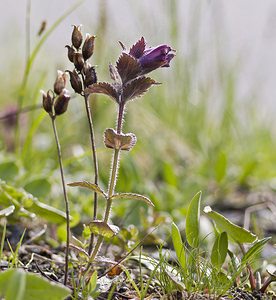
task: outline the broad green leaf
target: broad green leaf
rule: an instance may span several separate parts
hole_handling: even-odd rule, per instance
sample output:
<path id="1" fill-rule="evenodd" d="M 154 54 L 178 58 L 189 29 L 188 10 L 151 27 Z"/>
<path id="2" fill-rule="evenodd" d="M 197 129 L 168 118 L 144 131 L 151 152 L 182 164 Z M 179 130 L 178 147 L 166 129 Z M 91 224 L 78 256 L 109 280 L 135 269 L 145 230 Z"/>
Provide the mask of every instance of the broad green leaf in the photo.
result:
<path id="1" fill-rule="evenodd" d="M 219 268 L 221 268 L 225 260 L 227 254 L 228 248 L 228 239 L 227 234 L 226 232 L 222 232 L 216 239 L 212 249 L 211 256 L 211 261 L 213 265 Z"/>
<path id="2" fill-rule="evenodd" d="M 56 300 L 63 300 L 71 294 L 71 291 L 67 288 L 59 284 L 56 284 L 45 279 L 35 274 L 26 272 L 21 269 L 9 269 L 0 273 L 0 295 L 5 296 L 7 300 L 21 299 L 28 300 L 49 300 L 47 299 Z M 17 293 L 15 297 L 11 298 L 14 294 L 9 290 L 9 286 L 14 286 L 14 292 Z M 19 298 L 20 295 L 23 298 Z M 20 294 L 18 293 L 20 289 Z"/>
<path id="3" fill-rule="evenodd" d="M 242 264 L 246 264 L 247 263 L 260 253 L 263 247 L 271 238 L 272 237 L 268 237 L 258 241 L 248 250 L 242 260 Z"/>
<path id="4" fill-rule="evenodd" d="M 95 234 L 109 238 L 111 238 L 119 232 L 119 227 L 118 227 L 114 225 L 110 225 L 104 222 L 105 221 L 94 220 L 96 221 L 91 221 L 89 224 L 91 231 L 92 232 Z"/>
<path id="5" fill-rule="evenodd" d="M 47 178 L 38 178 L 40 179 L 36 179 L 26 184 L 24 187 L 25 190 L 30 193 L 36 197 L 41 198 L 48 196 L 51 191 L 51 185 Z"/>
<path id="6" fill-rule="evenodd" d="M 8 283 L 7 289 L 5 293 L 5 299 L 8 300 L 24 300 L 24 296 L 26 288 L 26 273 L 21 269 L 17 269 L 12 275 Z"/>
<path id="7" fill-rule="evenodd" d="M 172 233 L 172 238 L 175 251 L 179 262 L 182 269 L 185 270 L 186 268 L 186 259 L 185 252 L 181 236 L 178 228 L 176 224 L 174 223 L 172 223 L 172 229 L 171 227 Z"/>
<path id="8" fill-rule="evenodd" d="M 212 210 L 210 206 L 206 206 L 203 211 L 215 222 L 219 230 L 227 232 L 228 235 L 237 242 L 240 243 L 252 243 L 256 240 L 257 236 L 253 234 L 249 231 L 239 226 L 234 224 L 220 214 Z"/>
<path id="9" fill-rule="evenodd" d="M 109 199 L 115 200 L 113 199 L 123 198 L 134 199 L 143 201 L 150 205 L 154 207 L 154 205 L 149 198 L 145 197 L 145 196 L 133 193 L 119 193 L 114 195 Z"/>
<path id="10" fill-rule="evenodd" d="M 200 211 L 201 191 L 200 191 L 192 199 L 188 209 L 186 220 L 186 232 L 187 240 L 191 247 L 196 248 L 198 247 L 199 233 L 199 227 Z"/>
<path id="11" fill-rule="evenodd" d="M 2 210 L 0 210 L 0 216 L 8 216 L 14 212 L 15 206 L 13 205 L 10 206 Z"/>
<path id="12" fill-rule="evenodd" d="M 12 162 L 5 162 L 0 164 L 0 179 L 8 181 L 14 181 L 14 180 L 17 175 L 19 171 L 19 169 L 15 162 L 11 161 Z"/>
<path id="13" fill-rule="evenodd" d="M 74 182 L 67 185 L 72 186 L 78 186 L 87 188 L 99 194 L 105 198 L 107 198 L 107 196 L 103 190 L 97 185 L 93 183 L 91 183 L 87 181 L 82 181 L 80 182 Z"/>
<path id="14" fill-rule="evenodd" d="M 29 211 L 33 212 L 43 218 L 53 223 L 60 224 L 66 222 L 66 214 L 62 211 L 55 208 L 39 201 L 35 199 L 34 198 L 32 205 L 29 207 L 28 208 Z"/>

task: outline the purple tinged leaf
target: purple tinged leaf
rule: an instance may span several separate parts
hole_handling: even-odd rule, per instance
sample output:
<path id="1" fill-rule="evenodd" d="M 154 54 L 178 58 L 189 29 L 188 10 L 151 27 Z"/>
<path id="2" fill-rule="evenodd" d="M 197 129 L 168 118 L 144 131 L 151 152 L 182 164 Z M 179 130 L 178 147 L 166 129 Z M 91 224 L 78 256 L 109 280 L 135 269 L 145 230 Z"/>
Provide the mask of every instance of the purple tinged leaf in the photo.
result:
<path id="1" fill-rule="evenodd" d="M 130 151 L 133 147 L 135 144 L 137 140 L 135 135 L 131 133 L 127 134 L 117 134 L 114 129 L 109 128 L 105 130 L 104 134 L 105 140 L 104 138 L 104 143 L 107 148 L 111 148 L 113 149 Z"/>
<path id="2" fill-rule="evenodd" d="M 146 77 L 142 76 L 144 77 L 139 77 L 131 81 L 126 84 L 123 90 L 123 97 L 124 101 L 126 101 L 131 100 L 135 98 L 140 97 L 148 91 L 148 90 L 152 85 L 159 84 L 159 83 L 148 77 Z"/>
<path id="3" fill-rule="evenodd" d="M 144 39 L 144 37 L 141 38 L 141 39 L 132 46 L 129 52 L 129 54 L 138 59 L 143 55 L 146 47 L 146 43 Z"/>
<path id="4" fill-rule="evenodd" d="M 119 96 L 117 91 L 114 87 L 114 86 L 106 82 L 101 82 L 99 83 L 93 84 L 84 90 L 85 94 L 90 94 L 95 93 L 104 94 L 108 96 L 117 102 L 120 100 L 118 100 Z"/>
<path id="5" fill-rule="evenodd" d="M 122 53 L 117 62 L 116 63 L 117 70 L 121 78 L 123 84 L 129 81 L 138 76 L 139 76 L 142 71 L 141 66 L 138 61 L 137 59 L 126 53 Z"/>

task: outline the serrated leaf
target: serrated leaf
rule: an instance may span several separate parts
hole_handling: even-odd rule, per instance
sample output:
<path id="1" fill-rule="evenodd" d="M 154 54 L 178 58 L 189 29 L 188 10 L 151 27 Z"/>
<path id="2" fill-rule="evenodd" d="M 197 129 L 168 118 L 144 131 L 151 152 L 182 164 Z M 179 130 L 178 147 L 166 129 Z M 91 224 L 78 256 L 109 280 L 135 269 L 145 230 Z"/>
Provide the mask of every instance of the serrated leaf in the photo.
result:
<path id="1" fill-rule="evenodd" d="M 111 148 L 113 149 L 130 151 L 133 147 L 135 144 L 137 140 L 135 135 L 131 133 L 125 134 L 117 134 L 114 129 L 110 128 L 109 128 L 105 130 L 104 135 L 104 143 L 107 148 Z"/>
<path id="2" fill-rule="evenodd" d="M 123 97 L 122 97 L 124 101 L 128 101 L 134 99 L 138 97 L 140 97 L 146 93 L 151 86 L 155 84 L 160 84 L 158 83 L 149 77 L 142 76 L 132 80 L 126 84 L 123 90 Z"/>
<path id="3" fill-rule="evenodd" d="M 14 212 L 15 208 L 15 206 L 13 205 L 10 206 L 2 210 L 0 210 L 0 216 L 8 216 Z"/>
<path id="4" fill-rule="evenodd" d="M 117 82 L 120 82 L 120 76 L 116 68 L 111 64 L 109 64 L 109 70 L 111 79 L 112 79 Z"/>
<path id="5" fill-rule="evenodd" d="M 249 231 L 233 223 L 227 219 L 222 215 L 212 210 L 210 206 L 206 206 L 203 211 L 215 222 L 217 226 L 220 231 L 226 231 L 229 236 L 237 242 L 240 243 L 253 243 L 257 238 L 258 237 Z"/>
<path id="6" fill-rule="evenodd" d="M 104 94 L 110 97 L 111 99 L 116 101 L 117 103 L 119 97 L 117 91 L 114 86 L 106 82 L 101 82 L 99 83 L 95 83 L 91 85 L 87 88 L 84 91 L 85 94 L 90 94 L 95 93 Z"/>
<path id="7" fill-rule="evenodd" d="M 121 78 L 121 80 L 123 84 L 129 81 L 138 76 L 141 72 L 142 71 L 141 66 L 137 59 L 126 53 L 122 53 L 117 62 L 116 63 L 116 67 L 119 74 Z"/>
<path id="8" fill-rule="evenodd" d="M 182 240 L 179 229 L 175 223 L 172 223 L 172 229 L 171 227 L 172 233 L 172 238 L 174 247 L 178 260 L 183 271 L 186 269 L 186 259 L 185 252 Z"/>
<path id="9" fill-rule="evenodd" d="M 87 181 L 79 181 L 81 182 L 77 182 L 69 183 L 68 186 L 78 186 L 90 189 L 91 190 L 104 197 L 105 198 L 107 198 L 107 196 L 103 190 L 97 185 L 93 183 L 91 183 Z"/>
<path id="10" fill-rule="evenodd" d="M 7 292 L 9 297 L 9 289 L 6 288 L 11 284 L 16 286 L 14 292 L 18 293 L 19 289 L 21 290 L 20 294 L 23 295 L 22 298 L 18 298 L 17 295 L 16 298 L 5 298 L 8 299 L 13 299 L 36 300 L 49 300 L 47 299 L 55 300 L 59 300 L 64 299 L 70 295 L 71 291 L 67 288 L 59 284 L 54 283 L 47 280 L 35 274 L 26 272 L 21 269 L 9 269 L 0 273 L 0 294 L 6 296 Z M 22 288 L 23 284 L 25 280 L 25 289 Z"/>
<path id="11" fill-rule="evenodd" d="M 186 217 L 186 232 L 187 240 L 191 247 L 196 248 L 198 247 L 199 233 L 199 228 L 200 210 L 201 192 L 200 190 L 193 198 L 188 208 L 187 216 Z"/>
<path id="12" fill-rule="evenodd" d="M 99 234 L 97 235 L 103 236 L 107 238 L 111 238 L 119 232 L 119 227 L 118 227 L 114 225 L 110 225 L 104 222 L 105 221 L 96 220 L 95 221 L 91 221 L 89 224 L 89 226 L 91 230 L 94 234 Z"/>
<path id="13" fill-rule="evenodd" d="M 226 232 L 222 232 L 216 239 L 212 249 L 211 256 L 211 261 L 213 265 L 219 268 L 221 268 L 225 260 L 227 254 L 228 248 L 228 239 L 227 234 Z"/>
<path id="14" fill-rule="evenodd" d="M 263 246 L 270 240 L 271 240 L 271 237 L 269 237 L 258 241 L 248 250 L 242 259 L 242 264 L 248 263 L 251 260 L 262 251 Z"/>
<path id="15" fill-rule="evenodd" d="M 111 198 L 112 200 L 120 198 L 127 198 L 131 199 L 140 200 L 145 202 L 150 205 L 154 207 L 154 205 L 149 198 L 145 197 L 145 196 L 133 193 L 120 193 L 113 195 Z"/>
<path id="16" fill-rule="evenodd" d="M 134 44 L 131 48 L 129 52 L 129 54 L 138 59 L 139 58 L 143 55 L 146 47 L 146 43 L 144 39 L 144 37 L 141 38 L 141 39 Z"/>

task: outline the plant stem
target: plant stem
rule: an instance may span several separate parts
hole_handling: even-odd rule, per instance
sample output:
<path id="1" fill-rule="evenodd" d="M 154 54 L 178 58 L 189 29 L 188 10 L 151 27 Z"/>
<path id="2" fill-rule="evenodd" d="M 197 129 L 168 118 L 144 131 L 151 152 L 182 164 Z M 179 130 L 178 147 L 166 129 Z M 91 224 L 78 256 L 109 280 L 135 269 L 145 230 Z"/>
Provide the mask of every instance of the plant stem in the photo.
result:
<path id="1" fill-rule="evenodd" d="M 70 224 L 69 220 L 70 216 L 69 211 L 69 205 L 67 193 L 65 184 L 63 167 L 61 153 L 61 149 L 60 145 L 57 131 L 55 121 L 55 116 L 51 116 L 52 124 L 56 142 L 58 154 L 60 170 L 62 183 L 64 197 L 65 201 L 66 211 L 67 231 L 66 245 L 65 264 L 65 268 L 64 285 L 68 284 L 67 283 L 68 273 L 69 253 L 69 249 L 70 229 Z"/>
<path id="2" fill-rule="evenodd" d="M 110 177 L 107 203 L 105 211 L 104 222 L 107 223 L 109 218 L 112 204 L 112 200 L 111 198 L 114 192 L 116 184 L 116 180 L 118 168 L 119 160 L 120 149 L 114 149 L 114 153 L 112 163 L 112 169 Z M 124 108 L 125 105 L 122 100 L 119 105 L 117 124 L 117 134 L 121 133 L 122 125 L 123 122 Z M 103 238 L 103 236 L 99 236 L 97 243 L 91 256 L 90 261 L 91 262 L 93 261 L 101 245 Z"/>
<path id="3" fill-rule="evenodd" d="M 247 266 L 249 273 L 249 280 L 252 292 L 253 291 L 256 289 L 256 283 L 253 273 L 251 266 L 248 262 L 247 264 Z M 243 245 L 239 243 L 239 245 L 244 256 L 245 256 L 246 252 Z"/>
<path id="4" fill-rule="evenodd" d="M 89 100 L 89 96 L 90 95 L 86 94 L 84 96 L 86 109 L 89 125 L 90 131 L 90 135 L 92 151 L 94 168 L 94 182 L 97 186 L 98 184 L 98 176 L 99 178 L 98 171 L 98 165 L 96 149 L 94 133 L 92 118 L 90 109 Z M 97 220 L 98 200 L 98 196 L 96 192 L 94 192 L 94 207 L 93 220 Z M 89 255 L 91 254 L 94 240 L 94 234 L 92 233 L 90 237 L 90 240 L 88 253 Z"/>

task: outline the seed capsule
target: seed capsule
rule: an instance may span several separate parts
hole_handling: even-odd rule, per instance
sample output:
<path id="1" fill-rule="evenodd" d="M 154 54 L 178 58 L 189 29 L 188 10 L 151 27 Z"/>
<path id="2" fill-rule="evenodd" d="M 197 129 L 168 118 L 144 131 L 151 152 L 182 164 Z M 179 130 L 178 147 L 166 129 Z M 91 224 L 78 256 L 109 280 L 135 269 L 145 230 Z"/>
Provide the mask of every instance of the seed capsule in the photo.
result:
<path id="1" fill-rule="evenodd" d="M 95 36 L 91 36 L 88 34 L 82 48 L 82 53 L 84 60 L 86 60 L 90 58 L 93 54 L 94 48 L 94 44 Z"/>
<path id="2" fill-rule="evenodd" d="M 66 112 L 68 105 L 69 101 L 71 97 L 68 90 L 64 89 L 63 90 L 58 97 L 55 102 L 54 107 L 55 115 L 60 115 Z"/>
<path id="3" fill-rule="evenodd" d="M 74 65 L 77 70 L 81 72 L 83 68 L 84 64 L 84 60 L 82 54 L 80 53 L 74 53 L 74 55 L 73 59 Z"/>
<path id="4" fill-rule="evenodd" d="M 81 31 L 81 26 L 75 26 L 74 24 L 74 27 L 72 35 L 72 43 L 75 48 L 78 49 L 80 48 L 83 38 Z"/>
<path id="5" fill-rule="evenodd" d="M 43 107 L 46 112 L 50 114 L 52 114 L 53 101 L 53 97 L 50 94 L 48 90 L 47 94 L 43 91 L 41 91 L 43 96 Z"/>
<path id="6" fill-rule="evenodd" d="M 75 51 L 73 47 L 68 45 L 64 46 L 68 49 L 68 55 L 67 53 L 68 58 L 72 63 L 73 61 Z"/>
<path id="7" fill-rule="evenodd" d="M 83 90 L 82 85 L 81 79 L 79 77 L 76 71 L 74 70 L 72 71 L 74 72 L 72 72 L 68 70 L 67 72 L 68 72 L 70 77 L 70 81 L 71 85 L 75 92 L 81 94 L 82 90 Z"/>
<path id="8" fill-rule="evenodd" d="M 95 67 L 93 66 L 89 68 L 85 73 L 85 78 L 84 83 L 85 87 L 87 87 L 92 84 L 97 83 L 97 76 L 96 74 Z"/>
<path id="9" fill-rule="evenodd" d="M 54 84 L 54 91 L 58 96 L 66 86 L 66 74 L 63 72 L 59 70 L 58 71 L 57 77 Z"/>

